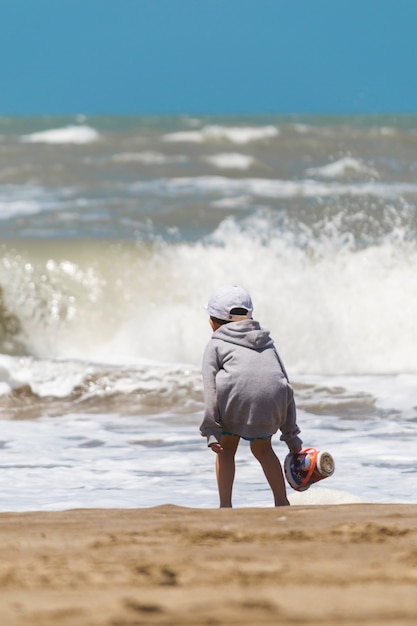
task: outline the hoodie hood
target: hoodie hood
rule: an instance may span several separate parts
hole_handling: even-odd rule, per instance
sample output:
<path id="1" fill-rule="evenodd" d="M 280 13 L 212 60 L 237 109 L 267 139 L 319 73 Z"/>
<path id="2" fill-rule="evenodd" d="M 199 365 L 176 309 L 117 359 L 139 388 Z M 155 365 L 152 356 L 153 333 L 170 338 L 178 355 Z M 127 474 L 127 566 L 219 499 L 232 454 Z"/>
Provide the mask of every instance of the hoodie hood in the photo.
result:
<path id="1" fill-rule="evenodd" d="M 245 347 L 256 350 L 261 350 L 272 347 L 274 343 L 269 331 L 260 327 L 259 322 L 250 319 L 242 321 L 229 323 L 222 326 L 213 333 L 212 338 L 222 340 Z"/>

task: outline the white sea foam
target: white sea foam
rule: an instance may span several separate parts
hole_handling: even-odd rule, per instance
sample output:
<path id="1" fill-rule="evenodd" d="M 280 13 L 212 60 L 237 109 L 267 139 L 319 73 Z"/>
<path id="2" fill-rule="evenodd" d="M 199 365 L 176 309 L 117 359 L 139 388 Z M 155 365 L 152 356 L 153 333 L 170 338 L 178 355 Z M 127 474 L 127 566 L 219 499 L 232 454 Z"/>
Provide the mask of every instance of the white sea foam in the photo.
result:
<path id="1" fill-rule="evenodd" d="M 279 129 L 275 126 L 251 127 L 240 126 L 232 127 L 212 125 L 203 127 L 201 130 L 183 131 L 165 134 L 163 140 L 169 142 L 187 142 L 198 143 L 228 141 L 235 144 L 245 144 L 256 141 L 277 137 L 279 134 Z"/>
<path id="2" fill-rule="evenodd" d="M 43 210 L 42 205 L 35 201 L 25 200 L 16 200 L 14 201 L 0 201 L 0 219 L 9 219 L 18 215 L 32 215 L 38 213 Z"/>
<path id="3" fill-rule="evenodd" d="M 375 178 L 379 177 L 378 172 L 373 168 L 369 166 L 360 159 L 356 159 L 348 156 L 341 159 L 320 167 L 309 168 L 306 172 L 308 175 L 317 176 L 328 178 L 337 178 L 346 176 L 353 173 L 356 174 L 360 174 L 367 177 Z"/>
<path id="4" fill-rule="evenodd" d="M 188 411 L 193 412 L 202 408 L 200 369 L 189 365 L 171 364 L 141 359 L 129 363 L 127 358 L 122 365 L 97 363 L 92 361 L 67 359 L 63 360 L 39 359 L 28 357 L 13 358 L 0 355 L 0 397 L 23 390 L 26 397 L 29 389 L 32 395 L 30 409 L 22 403 L 20 407 L 28 413 L 36 411 L 36 407 L 46 400 L 54 409 L 55 414 L 65 413 L 70 405 L 74 411 L 75 405 L 81 409 L 85 406 L 107 406 L 116 405 L 118 411 L 125 411 L 129 414 L 133 413 L 138 416 L 153 412 L 156 405 L 162 413 L 166 407 L 173 413 Z"/>
<path id="5" fill-rule="evenodd" d="M 221 169 L 234 169 L 245 170 L 251 167 L 255 161 L 253 157 L 246 155 L 238 153 L 222 153 L 214 155 L 205 157 L 205 161 Z"/>
<path id="6" fill-rule="evenodd" d="M 44 360 L 40 361 L 29 357 L 17 359 L 0 354 L 0 379 L 3 386 L 3 395 L 15 389 L 26 387 L 30 388 L 34 394 L 40 397 L 48 397 L 63 398 L 69 396 L 74 390 L 87 376 L 93 372 L 93 368 L 86 363 L 64 361 L 62 362 Z"/>
<path id="7" fill-rule="evenodd" d="M 356 494 L 346 491 L 330 489 L 317 484 L 317 486 L 311 487 L 306 491 L 302 492 L 294 492 L 290 491 L 289 496 L 290 503 L 293 505 L 322 505 L 359 503 L 368 502 L 370 501 Z"/>
<path id="8" fill-rule="evenodd" d="M 96 130 L 88 126 L 82 125 L 77 126 L 70 126 L 43 131 L 22 136 L 20 141 L 27 143 L 65 144 L 88 144 L 97 141 L 100 136 Z"/>
<path id="9" fill-rule="evenodd" d="M 71 191 L 67 189 L 62 189 L 51 191 L 43 187 L 30 185 L 6 185 L 0 187 L 0 219 L 9 219 L 21 215 L 33 215 L 41 212 L 63 208 L 68 200 L 72 195 Z"/>
<path id="10" fill-rule="evenodd" d="M 155 165 L 171 163 L 184 163 L 188 161 L 187 157 L 183 155 L 166 155 L 162 153 L 154 151 L 145 151 L 141 152 L 133 152 L 116 154 L 111 157 L 110 161 L 114 163 L 132 163 L 136 162 L 148 165 Z"/>
<path id="11" fill-rule="evenodd" d="M 385 376 L 381 375 L 377 376 L 366 375 L 356 376 L 343 376 L 343 384 L 349 392 L 358 393 L 368 393 L 375 398 L 375 406 L 388 414 L 393 411 L 393 407 L 395 407 L 395 413 L 401 414 L 404 418 L 412 420 L 416 417 L 416 401 L 417 383 L 416 374 L 400 373 L 389 376 Z"/>
<path id="12" fill-rule="evenodd" d="M 185 195 L 202 192 L 229 195 L 237 194 L 242 195 L 250 194 L 262 197 L 276 198 L 311 197 L 322 197 L 347 195 L 356 196 L 365 196 L 369 195 L 384 198 L 396 198 L 402 194 L 413 194 L 417 192 L 417 183 L 389 182 L 356 182 L 352 183 L 322 182 L 308 179 L 300 180 L 285 180 L 254 178 L 235 179 L 219 176 L 198 176 L 196 177 L 184 177 L 161 179 L 155 179 L 151 181 L 142 181 L 131 185 L 130 189 L 135 193 L 147 192 L 152 193 Z"/>
<path id="13" fill-rule="evenodd" d="M 210 205 L 216 208 L 224 209 L 229 210 L 227 209 L 246 208 L 250 204 L 251 200 L 250 196 L 241 195 L 243 196 L 228 197 L 213 201 Z"/>

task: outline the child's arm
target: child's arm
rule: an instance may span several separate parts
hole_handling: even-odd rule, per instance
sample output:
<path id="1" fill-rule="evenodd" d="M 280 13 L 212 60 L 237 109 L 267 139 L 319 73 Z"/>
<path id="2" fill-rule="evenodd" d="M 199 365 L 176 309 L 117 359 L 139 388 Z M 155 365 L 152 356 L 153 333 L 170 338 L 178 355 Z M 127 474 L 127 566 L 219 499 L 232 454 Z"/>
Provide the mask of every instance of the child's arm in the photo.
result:
<path id="1" fill-rule="evenodd" d="M 216 444 L 220 445 L 220 440 L 222 431 L 218 409 L 217 401 L 216 382 L 216 375 L 220 368 L 215 347 L 213 342 L 209 342 L 203 356 L 203 364 L 202 368 L 204 391 L 204 397 L 205 407 L 203 420 L 200 427 L 200 431 L 203 436 L 207 437 L 207 445 L 211 447 Z M 215 451 L 221 451 L 217 448 L 211 448 Z"/>
<path id="2" fill-rule="evenodd" d="M 296 408 L 293 390 L 289 382 L 289 379 L 284 365 L 277 351 L 276 347 L 274 347 L 275 354 L 283 374 L 287 382 L 288 400 L 286 416 L 286 420 L 282 424 L 280 429 L 282 433 L 280 440 L 284 441 L 288 446 L 289 450 L 294 453 L 299 452 L 302 448 L 302 440 L 297 436 L 301 432 L 296 422 Z"/>
<path id="3" fill-rule="evenodd" d="M 282 424 L 280 429 L 282 433 L 280 439 L 286 443 L 291 453 L 299 452 L 302 448 L 302 441 L 298 436 L 301 432 L 296 422 L 296 408 L 294 398 L 293 388 L 288 384 L 287 384 L 289 404 L 288 402 L 287 408 L 286 421 Z"/>

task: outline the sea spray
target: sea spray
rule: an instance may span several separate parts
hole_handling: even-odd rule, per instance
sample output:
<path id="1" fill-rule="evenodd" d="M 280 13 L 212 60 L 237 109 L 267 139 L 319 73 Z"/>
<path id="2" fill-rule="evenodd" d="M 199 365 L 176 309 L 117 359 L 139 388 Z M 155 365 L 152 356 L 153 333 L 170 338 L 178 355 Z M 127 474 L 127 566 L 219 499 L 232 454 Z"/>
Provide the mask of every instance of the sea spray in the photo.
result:
<path id="1" fill-rule="evenodd" d="M 289 233 L 268 231 L 260 226 L 256 235 L 253 224 L 247 229 L 230 220 L 223 224 L 209 241 L 192 244 L 147 244 L 96 242 L 88 245 L 45 242 L 28 246 L 15 243 L 12 249 L 3 243 L 4 256 L 0 269 L 5 337 L 4 350 L 15 341 L 29 354 L 44 358 L 69 356 L 84 359 L 158 359 L 162 361 L 198 363 L 209 329 L 203 307 L 210 291 L 218 285 L 230 282 L 241 283 L 251 292 L 255 306 L 254 316 L 272 332 L 291 370 L 296 373 L 327 374 L 417 372 L 417 356 L 408 346 L 417 342 L 416 316 L 417 288 L 416 266 L 417 252 L 415 243 L 390 238 L 378 245 L 355 248 L 349 238 L 312 240 L 305 246 Z"/>

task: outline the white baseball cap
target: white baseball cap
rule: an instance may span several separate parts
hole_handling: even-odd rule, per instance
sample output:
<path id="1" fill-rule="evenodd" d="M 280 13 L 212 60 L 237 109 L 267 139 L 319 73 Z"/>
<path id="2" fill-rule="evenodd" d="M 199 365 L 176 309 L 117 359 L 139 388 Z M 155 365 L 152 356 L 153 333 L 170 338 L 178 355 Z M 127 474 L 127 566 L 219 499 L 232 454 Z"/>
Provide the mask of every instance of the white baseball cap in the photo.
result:
<path id="1" fill-rule="evenodd" d="M 211 296 L 206 307 L 210 316 L 223 320 L 231 320 L 252 319 L 253 304 L 250 296 L 245 289 L 237 285 L 224 285 L 215 290 Z M 247 312 L 244 314 L 234 315 L 230 312 L 236 308 L 243 309 Z"/>

